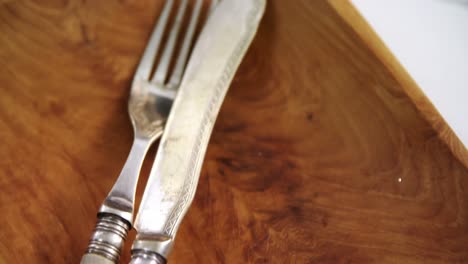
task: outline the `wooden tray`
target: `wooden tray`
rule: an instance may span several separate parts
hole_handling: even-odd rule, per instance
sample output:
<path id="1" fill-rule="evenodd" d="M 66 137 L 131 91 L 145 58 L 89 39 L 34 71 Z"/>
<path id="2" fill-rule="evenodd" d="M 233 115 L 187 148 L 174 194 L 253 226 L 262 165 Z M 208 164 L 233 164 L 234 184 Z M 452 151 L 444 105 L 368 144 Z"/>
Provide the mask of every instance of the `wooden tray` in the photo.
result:
<path id="1" fill-rule="evenodd" d="M 239 70 L 227 96 L 211 139 L 195 201 L 180 229 L 170 263 L 468 263 L 468 176 L 466 152 L 428 101 L 347 1 L 290 1 L 270 0 L 257 36 Z M 131 77 L 163 1 L 49 1 L 0 1 L 0 137 L 1 141 L 0 154 L 0 263 L 78 263 L 85 248 L 95 222 L 95 213 L 118 175 L 130 148 L 132 133 L 126 110 Z M 143 167 L 148 174 L 155 150 Z M 121 263 L 129 261 L 129 241 Z M 143 176 L 138 197 L 145 181 Z"/>

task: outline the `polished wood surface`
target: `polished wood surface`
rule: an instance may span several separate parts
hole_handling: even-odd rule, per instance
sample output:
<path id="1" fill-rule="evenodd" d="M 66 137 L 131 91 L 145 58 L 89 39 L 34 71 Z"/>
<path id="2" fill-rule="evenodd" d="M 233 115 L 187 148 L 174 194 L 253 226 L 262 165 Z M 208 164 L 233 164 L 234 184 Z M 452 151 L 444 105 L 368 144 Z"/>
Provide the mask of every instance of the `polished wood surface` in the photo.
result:
<path id="1" fill-rule="evenodd" d="M 467 149 L 454 147 L 434 124 L 442 122 L 435 110 L 421 111 L 432 105 L 423 99 L 415 100 L 414 83 L 401 81 L 403 77 L 388 62 L 363 33 L 367 25 L 354 22 L 347 1 L 274 1 L 269 2 L 257 36 L 237 73 L 218 118 L 207 153 L 195 200 L 180 229 L 170 263 L 468 263 L 468 169 L 462 164 Z M 95 214 L 123 165 L 131 143 L 132 131 L 126 112 L 126 106 L 131 78 L 163 1 L 37 1 L 0 1 L 0 137 L 1 141 L 0 154 L 0 263 L 78 263 L 95 223 Z M 130 241 L 121 262 L 128 263 Z M 155 150 L 143 169 L 147 174 Z"/>
<path id="2" fill-rule="evenodd" d="M 329 2 L 336 10 L 340 15 L 353 29 L 363 40 L 366 44 L 390 72 L 399 83 L 404 91 L 415 104 L 418 110 L 431 125 L 433 129 L 437 132 L 439 137 L 444 141 L 454 154 L 465 166 L 468 166 L 468 152 L 466 148 L 433 105 L 404 68 L 400 64 L 396 58 L 386 46 L 371 27 L 367 23 L 352 4 L 346 0 L 329 0 Z"/>

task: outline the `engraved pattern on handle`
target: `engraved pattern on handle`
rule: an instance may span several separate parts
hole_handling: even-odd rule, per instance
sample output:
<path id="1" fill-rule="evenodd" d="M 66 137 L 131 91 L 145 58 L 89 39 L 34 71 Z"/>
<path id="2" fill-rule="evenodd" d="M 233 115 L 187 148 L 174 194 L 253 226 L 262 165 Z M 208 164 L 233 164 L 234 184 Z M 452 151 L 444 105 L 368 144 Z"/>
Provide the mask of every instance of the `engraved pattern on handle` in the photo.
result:
<path id="1" fill-rule="evenodd" d="M 144 250 L 132 250 L 132 255 L 131 259 L 130 264 L 166 264 L 167 262 L 165 258 L 160 255 L 156 253 Z"/>
<path id="2" fill-rule="evenodd" d="M 117 263 L 130 227 L 130 224 L 122 218 L 112 214 L 100 213 L 102 214 L 98 214 L 98 220 L 92 235 L 85 255 L 82 260 L 81 264 L 89 263 L 86 260 L 88 255 L 98 255 L 104 257 L 113 263 Z"/>

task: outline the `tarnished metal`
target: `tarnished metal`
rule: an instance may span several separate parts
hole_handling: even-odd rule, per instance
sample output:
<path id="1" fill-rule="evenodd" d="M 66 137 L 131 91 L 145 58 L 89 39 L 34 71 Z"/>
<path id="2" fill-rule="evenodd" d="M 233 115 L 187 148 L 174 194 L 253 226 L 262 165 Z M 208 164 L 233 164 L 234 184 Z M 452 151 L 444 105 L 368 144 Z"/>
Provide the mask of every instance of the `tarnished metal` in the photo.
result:
<path id="1" fill-rule="evenodd" d="M 182 40 L 182 48 L 178 55 L 173 73 L 169 75 L 169 68 L 173 59 L 176 45 L 178 40 L 183 18 L 188 6 L 188 0 L 181 0 L 178 6 L 177 16 L 169 32 L 169 38 L 163 50 L 161 59 L 156 68 L 156 73 L 151 77 L 152 69 L 161 46 L 164 33 L 169 22 L 170 14 L 174 5 L 174 0 L 167 0 L 137 69 L 133 80 L 128 107 L 129 114 L 134 130 L 134 141 L 128 158 L 116 182 L 100 208 L 96 227 L 92 235 L 86 254 L 83 258 L 81 263 L 100 263 L 107 260 L 113 263 L 117 263 L 127 233 L 131 226 L 133 219 L 136 187 L 142 164 L 149 148 L 155 140 L 161 136 L 163 130 L 183 75 L 186 64 L 194 38 L 196 24 L 198 23 L 202 0 L 194 0 L 194 6 L 188 28 Z"/>
<path id="2" fill-rule="evenodd" d="M 216 7 L 207 22 L 195 46 L 165 128 L 156 157 L 144 194 L 135 223 L 135 227 L 138 233 L 132 248 L 133 255 L 143 252 L 147 255 L 154 252 L 166 258 L 173 245 L 177 230 L 194 197 L 205 153 L 214 123 L 230 83 L 245 53 L 255 34 L 265 7 L 265 0 L 222 0 Z M 134 256 L 131 263 L 138 263 L 138 257 Z"/>

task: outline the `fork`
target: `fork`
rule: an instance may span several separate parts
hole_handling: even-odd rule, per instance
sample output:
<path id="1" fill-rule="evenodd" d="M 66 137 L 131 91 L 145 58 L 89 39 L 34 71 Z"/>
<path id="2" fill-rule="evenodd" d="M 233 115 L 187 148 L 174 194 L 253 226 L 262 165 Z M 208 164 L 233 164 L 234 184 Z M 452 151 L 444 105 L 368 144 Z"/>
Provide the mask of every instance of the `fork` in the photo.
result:
<path id="1" fill-rule="evenodd" d="M 177 93 L 194 39 L 197 25 L 199 21 L 203 0 L 195 0 L 186 31 L 174 66 L 171 73 L 170 68 L 181 28 L 188 5 L 188 0 L 180 0 L 174 22 L 168 34 L 167 41 L 162 51 L 158 64 L 155 68 L 154 74 L 151 74 L 159 50 L 162 43 L 162 39 L 174 5 L 174 0 L 167 0 L 165 4 L 135 73 L 131 88 L 128 110 L 134 131 L 134 140 L 127 160 L 116 182 L 101 206 L 97 215 L 98 219 L 87 249 L 81 261 L 82 264 L 89 263 L 117 263 L 128 232 L 131 228 L 133 220 L 136 188 L 142 164 L 150 146 L 161 136 L 173 102 Z M 211 1 L 210 12 L 217 2 Z"/>

